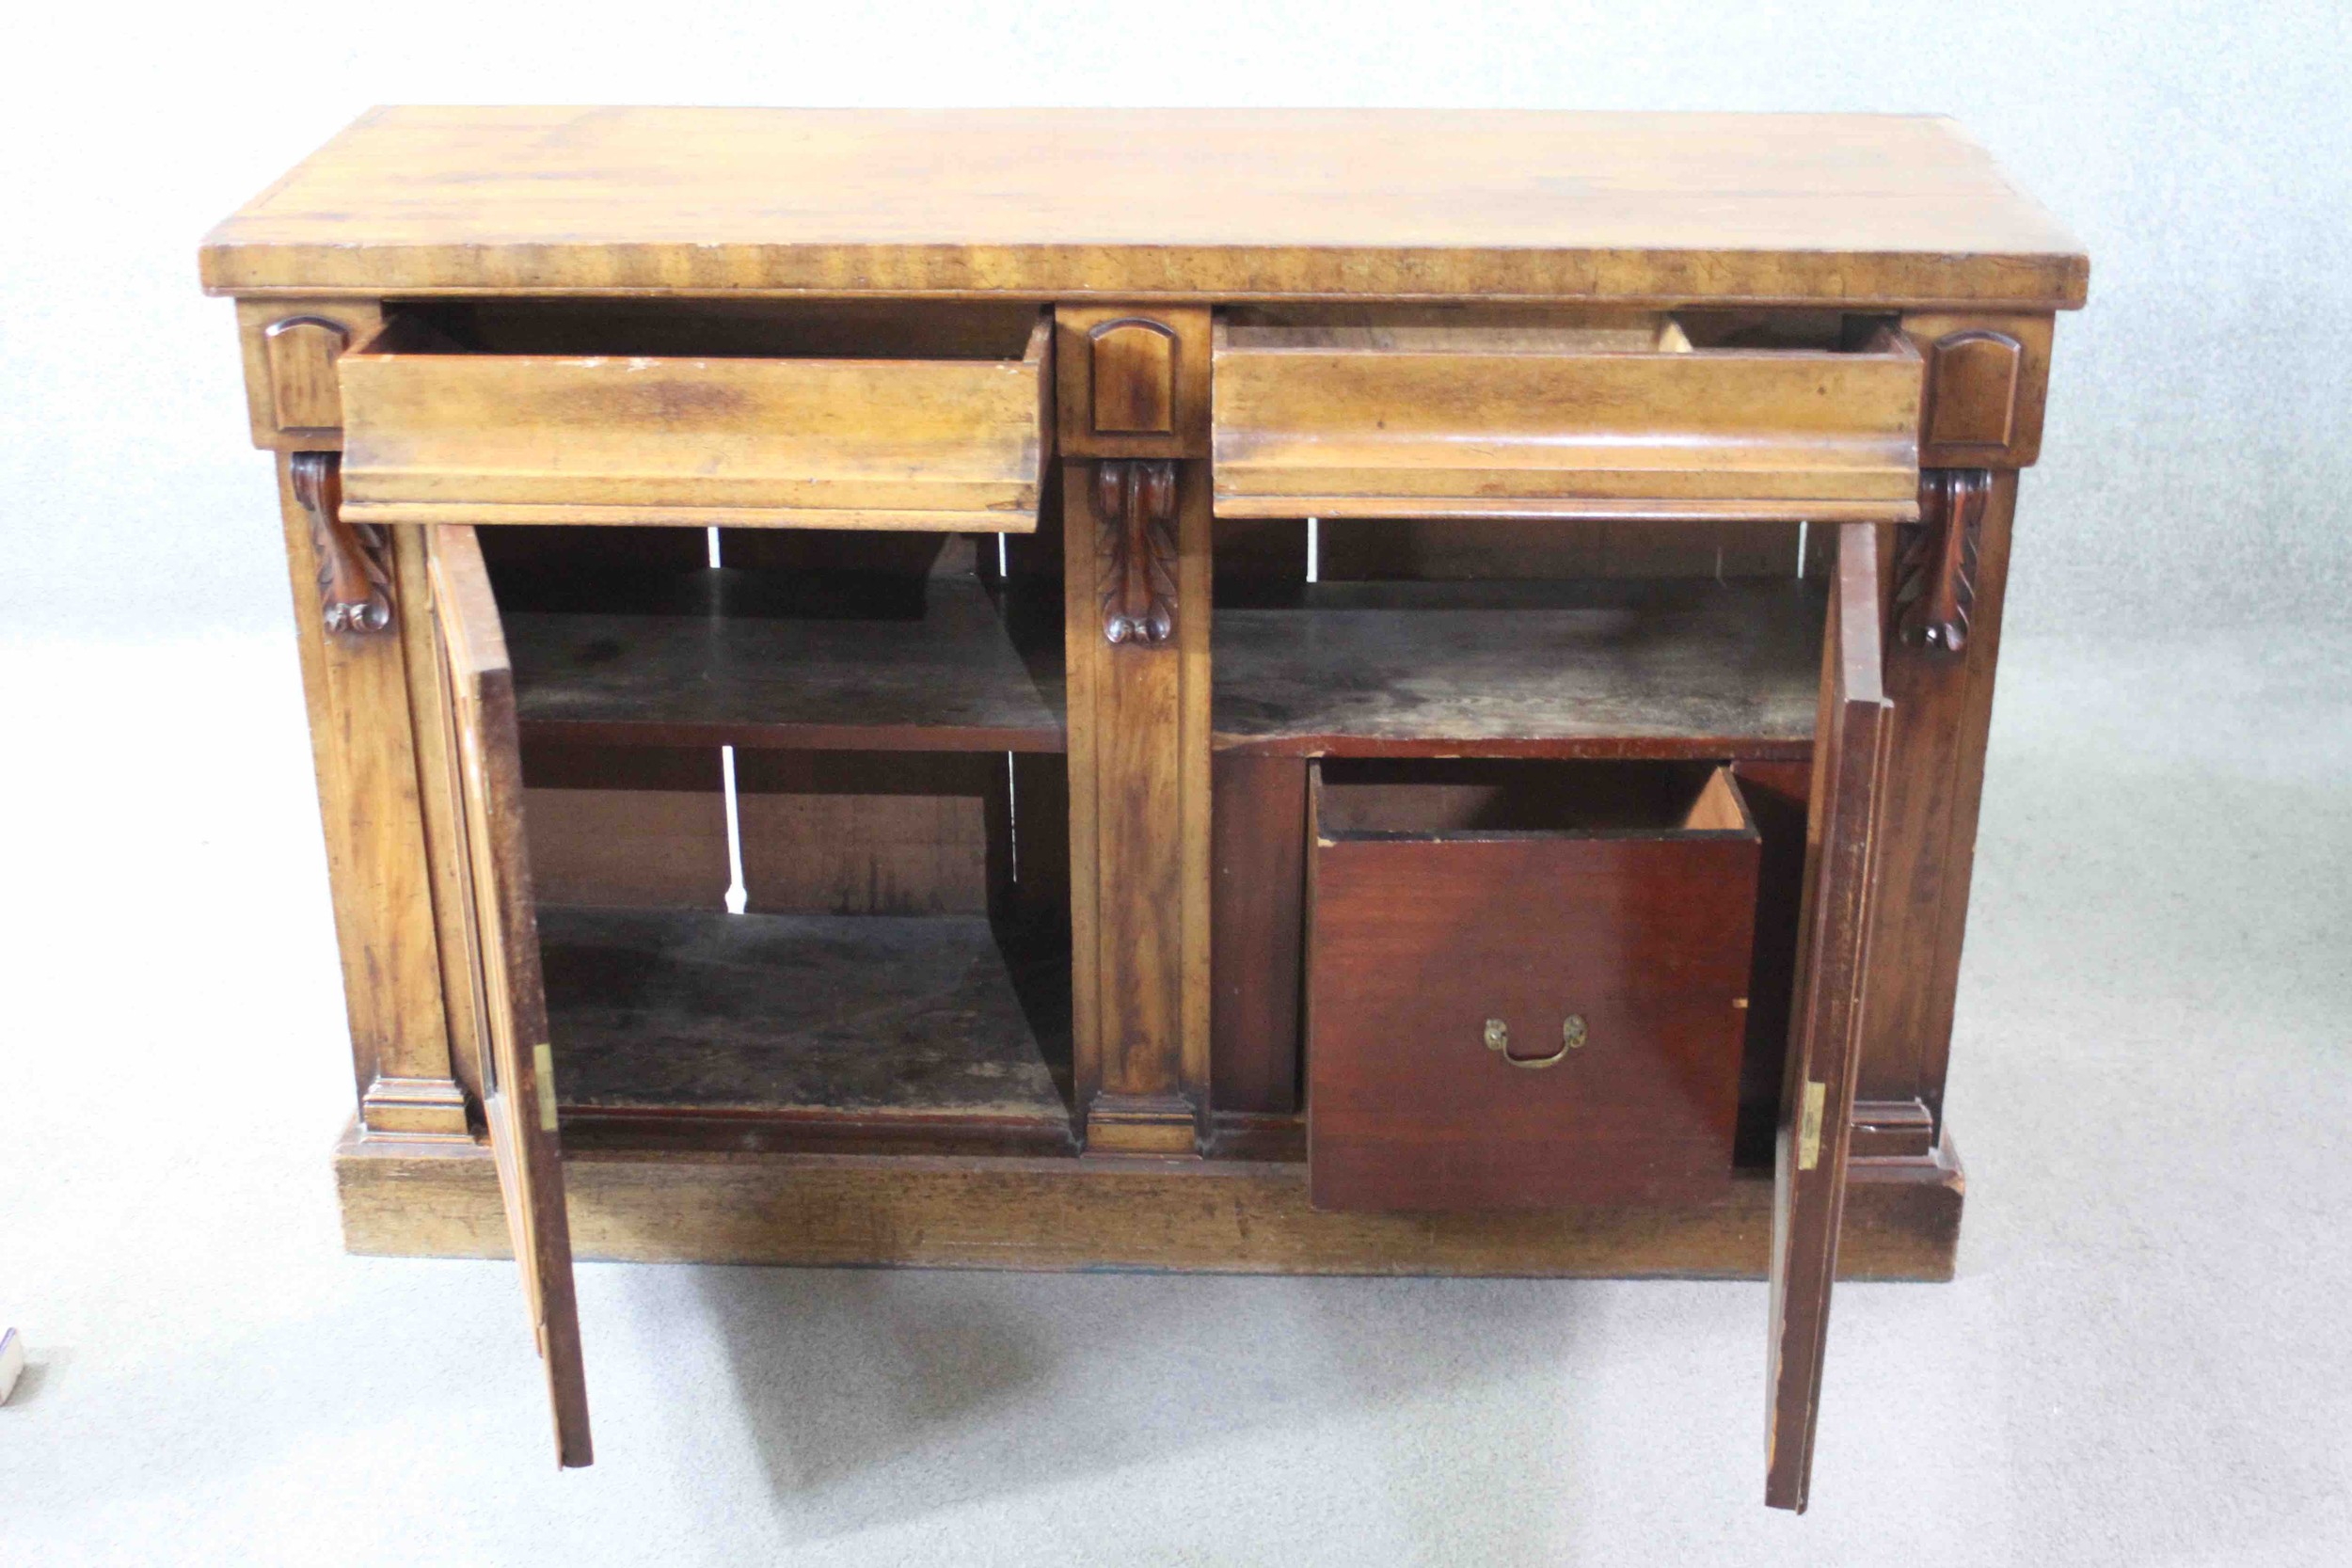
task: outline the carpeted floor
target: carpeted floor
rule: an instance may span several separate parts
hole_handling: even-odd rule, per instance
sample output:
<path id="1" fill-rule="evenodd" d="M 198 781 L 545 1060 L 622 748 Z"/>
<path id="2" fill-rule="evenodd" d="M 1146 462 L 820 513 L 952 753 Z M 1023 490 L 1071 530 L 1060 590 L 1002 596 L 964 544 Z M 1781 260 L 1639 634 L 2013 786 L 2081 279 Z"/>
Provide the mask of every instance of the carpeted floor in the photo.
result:
<path id="1" fill-rule="evenodd" d="M 560 1475 L 509 1266 L 343 1257 L 326 1161 L 352 1094 L 292 650 L 274 642 L 0 649 L 8 930 L 0 963 L 0 1314 L 29 1340 L 34 1369 L 0 1418 L 0 1564 L 202 1563 L 1274 1563 L 2340 1564 L 2352 1557 L 2352 638 L 2147 638 L 2122 625 L 2108 645 L 2013 640 L 2005 657 L 1949 1101 L 1972 1185 L 1958 1282 L 1839 1291 L 1811 1514 L 1796 1520 L 1760 1506 L 1764 1291 L 1760 1285 L 1078 1277 L 583 1265 L 580 1285 L 599 1464 Z"/>

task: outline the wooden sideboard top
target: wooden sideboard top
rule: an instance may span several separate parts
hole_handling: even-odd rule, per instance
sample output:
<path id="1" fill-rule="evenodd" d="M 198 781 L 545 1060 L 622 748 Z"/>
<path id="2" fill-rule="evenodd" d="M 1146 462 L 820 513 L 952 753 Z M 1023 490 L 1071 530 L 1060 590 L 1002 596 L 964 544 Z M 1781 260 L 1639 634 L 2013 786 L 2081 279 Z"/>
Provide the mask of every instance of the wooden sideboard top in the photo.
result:
<path id="1" fill-rule="evenodd" d="M 373 110 L 208 235 L 201 251 L 202 282 L 214 293 L 791 293 L 1121 298 L 1431 297 L 2070 309 L 2085 302 L 2089 262 L 2079 245 L 1949 120 L 1927 117 L 1390 110 L 811 110 L 718 108 L 400 107 Z"/>

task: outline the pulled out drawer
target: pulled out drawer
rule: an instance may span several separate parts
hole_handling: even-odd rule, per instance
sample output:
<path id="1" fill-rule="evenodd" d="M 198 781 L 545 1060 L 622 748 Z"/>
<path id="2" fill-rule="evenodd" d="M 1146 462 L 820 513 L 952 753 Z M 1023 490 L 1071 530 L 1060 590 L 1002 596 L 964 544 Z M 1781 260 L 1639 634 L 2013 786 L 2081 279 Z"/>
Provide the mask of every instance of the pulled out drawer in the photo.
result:
<path id="1" fill-rule="evenodd" d="M 1369 517 L 1443 516 L 1905 521 L 1916 519 L 1922 360 L 1892 325 L 1830 313 L 1782 317 L 1439 308 L 1230 310 L 1215 325 L 1213 406 L 1216 515 L 1229 517 Z"/>
<path id="2" fill-rule="evenodd" d="M 1022 532 L 1035 530 L 1049 438 L 1051 317 L 1034 308 L 956 308 L 952 313 L 840 305 L 739 309 L 675 303 L 659 309 L 606 305 L 397 310 L 375 340 L 339 359 L 344 421 L 343 513 L 363 522 L 664 524 Z"/>
<path id="3" fill-rule="evenodd" d="M 1720 1188 L 1731 1172 L 1760 837 L 1730 770 L 1708 764 L 1325 761 L 1311 775 L 1307 1072 L 1311 1196 L 1318 1209 L 1370 1211 L 1532 1210 L 1646 1200 Z"/>

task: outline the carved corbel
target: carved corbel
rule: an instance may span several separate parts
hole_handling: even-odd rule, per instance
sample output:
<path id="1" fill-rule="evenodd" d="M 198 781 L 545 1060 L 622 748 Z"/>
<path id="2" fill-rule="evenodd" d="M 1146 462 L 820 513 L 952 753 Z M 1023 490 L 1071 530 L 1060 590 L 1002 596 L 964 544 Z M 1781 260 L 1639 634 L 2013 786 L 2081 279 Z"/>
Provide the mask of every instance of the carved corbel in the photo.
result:
<path id="1" fill-rule="evenodd" d="M 1908 646 L 1956 656 L 1965 651 L 1974 597 L 1979 530 L 1993 481 L 1989 469 L 1965 468 L 1923 470 L 1920 488 L 1921 523 L 1910 530 L 1898 572 L 1898 629 L 1901 641 Z"/>
<path id="2" fill-rule="evenodd" d="M 294 497 L 308 514 L 316 558 L 322 623 L 329 634 L 376 635 L 390 629 L 393 614 L 388 540 L 374 525 L 346 522 L 341 515 L 340 454 L 332 452 L 306 451 L 293 454 L 289 461 Z"/>
<path id="3" fill-rule="evenodd" d="M 1154 647 L 1174 641 L 1177 604 L 1176 464 L 1160 460 L 1109 460 L 1097 463 L 1094 488 L 1097 537 L 1098 579 L 1103 591 L 1103 623 L 1104 639 L 1113 645 L 1134 642 Z"/>

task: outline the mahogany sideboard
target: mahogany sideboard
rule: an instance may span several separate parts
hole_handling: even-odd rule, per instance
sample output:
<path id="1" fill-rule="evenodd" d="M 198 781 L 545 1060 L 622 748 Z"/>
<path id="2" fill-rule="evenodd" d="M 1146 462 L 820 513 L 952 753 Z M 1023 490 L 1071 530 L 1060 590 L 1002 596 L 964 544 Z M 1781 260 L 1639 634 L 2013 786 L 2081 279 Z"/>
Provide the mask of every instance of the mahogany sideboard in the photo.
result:
<path id="1" fill-rule="evenodd" d="M 592 1452 L 570 1259 L 1499 1275 L 1770 1275 L 1767 1501 L 1804 1506 L 1833 1276 L 1948 1277 L 1964 1191 L 1942 1101 L 2019 472 L 2038 457 L 2055 313 L 2085 303 L 2081 248 L 1949 122 L 1932 118 L 1413 112 L 920 112 L 405 107 L 370 113 L 207 237 L 203 286 L 235 300 L 254 442 L 274 453 L 347 998 L 358 1111 L 334 1160 L 353 1251 L 518 1258 L 565 1465 Z"/>

